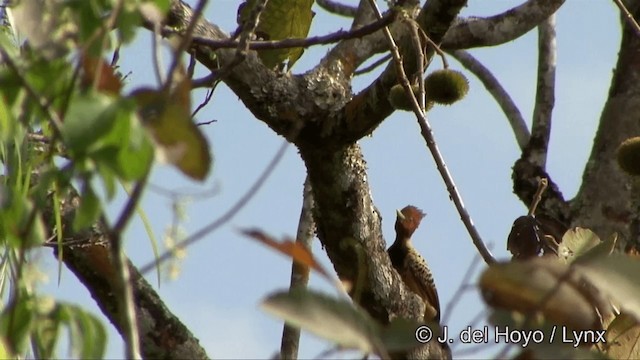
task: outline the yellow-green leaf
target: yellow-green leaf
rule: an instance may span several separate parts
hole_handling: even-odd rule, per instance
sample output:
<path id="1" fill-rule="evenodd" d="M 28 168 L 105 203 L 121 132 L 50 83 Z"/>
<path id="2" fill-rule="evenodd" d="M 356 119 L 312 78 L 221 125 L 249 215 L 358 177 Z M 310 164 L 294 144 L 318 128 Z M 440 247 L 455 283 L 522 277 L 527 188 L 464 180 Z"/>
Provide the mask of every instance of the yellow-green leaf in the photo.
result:
<path id="1" fill-rule="evenodd" d="M 169 92 L 151 89 L 137 89 L 132 95 L 138 102 L 138 111 L 140 118 L 156 144 L 156 150 L 160 158 L 174 165 L 186 175 L 194 179 L 203 180 L 209 172 L 212 160 L 207 140 L 191 119 L 190 112 L 190 80 L 185 78 L 179 82 L 173 90 Z"/>
<path id="2" fill-rule="evenodd" d="M 264 10 L 261 14 L 259 23 L 256 29 L 256 35 L 264 40 L 281 40 L 289 38 L 302 38 L 307 37 L 314 14 L 311 8 L 313 4 L 313 0 L 271 0 L 267 2 Z M 257 53 L 265 65 L 270 68 L 277 68 L 287 61 L 287 68 L 290 69 L 293 65 L 301 56 L 304 50 L 303 48 L 288 48 L 284 49 L 261 50 Z M 249 19 L 255 4 L 257 0 L 247 0 L 242 6 L 239 12 L 239 18 L 241 23 Z"/>

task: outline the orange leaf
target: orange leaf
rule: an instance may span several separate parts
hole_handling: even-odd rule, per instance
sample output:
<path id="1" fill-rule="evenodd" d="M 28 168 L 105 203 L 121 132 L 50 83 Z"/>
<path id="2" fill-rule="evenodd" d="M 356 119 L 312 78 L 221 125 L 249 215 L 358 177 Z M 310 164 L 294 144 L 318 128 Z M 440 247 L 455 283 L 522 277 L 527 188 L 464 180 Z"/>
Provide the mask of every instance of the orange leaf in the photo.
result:
<path id="1" fill-rule="evenodd" d="M 97 90 L 108 94 L 119 95 L 122 87 L 122 83 L 120 77 L 115 74 L 112 66 L 106 64 L 104 59 L 87 56 L 82 56 L 82 86 L 87 88 L 95 85 Z"/>
<path id="2" fill-rule="evenodd" d="M 301 243 L 290 240 L 277 241 L 259 230 L 243 230 L 242 233 L 247 236 L 256 240 L 277 251 L 286 255 L 295 261 L 310 268 L 311 268 L 319 273 L 327 279 L 333 281 L 326 271 L 315 259 L 309 249 L 305 248 Z"/>

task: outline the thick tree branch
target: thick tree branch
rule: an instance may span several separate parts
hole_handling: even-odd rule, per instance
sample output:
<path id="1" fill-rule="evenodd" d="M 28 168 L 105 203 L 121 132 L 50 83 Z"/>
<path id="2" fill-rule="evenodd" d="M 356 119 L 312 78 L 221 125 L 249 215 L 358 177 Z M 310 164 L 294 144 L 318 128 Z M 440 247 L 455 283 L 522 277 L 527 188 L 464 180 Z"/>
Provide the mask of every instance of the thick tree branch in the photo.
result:
<path id="1" fill-rule="evenodd" d="M 441 47 L 446 50 L 463 49 L 499 45 L 518 38 L 537 26 L 555 12 L 566 0 L 529 0 L 524 3 L 500 14 L 494 16 L 483 18 L 472 17 L 461 20 L 450 29 L 442 42 Z"/>
<path id="2" fill-rule="evenodd" d="M 630 137 L 640 136 L 640 99 L 640 38 L 635 33 L 635 28 L 624 22 L 623 31 L 618 58 L 607 100 L 603 110 L 592 150 L 584 172 L 582 185 L 571 207 L 575 215 L 572 224 L 590 228 L 602 238 L 606 238 L 615 231 L 618 235 L 620 248 L 624 248 L 627 243 L 638 245 L 640 226 L 640 185 L 637 179 L 621 170 L 616 161 L 616 151 L 621 142 Z M 640 17 L 640 1 L 626 4 L 635 18 Z"/>
<path id="3" fill-rule="evenodd" d="M 424 305 L 418 296 L 406 289 L 399 275 L 391 266 L 382 234 L 380 215 L 373 203 L 366 173 L 366 165 L 358 144 L 335 149 L 320 148 L 316 146 L 304 146 L 299 149 L 307 167 L 315 201 L 314 213 L 318 237 L 322 243 L 340 279 L 355 285 L 351 289 L 359 289 L 359 296 L 353 300 L 362 306 L 376 319 L 384 325 L 396 317 L 421 319 L 424 311 Z M 439 358 L 443 357 L 438 346 L 431 345 L 418 348 L 411 356 L 415 358 Z"/>
<path id="4" fill-rule="evenodd" d="M 536 98 L 536 103 L 533 116 L 531 137 L 520 158 L 513 167 L 514 191 L 525 204 L 530 207 L 538 186 L 538 179 L 547 178 L 549 182 L 549 188 L 544 194 L 540 214 L 551 217 L 567 227 L 571 221 L 569 205 L 565 200 L 558 187 L 545 170 L 548 145 L 551 129 L 552 110 L 554 105 L 556 51 L 555 32 L 555 16 L 553 15 L 539 25 L 539 43 L 538 74 Z"/>
<path id="5" fill-rule="evenodd" d="M 101 310 L 116 328 L 122 335 L 126 326 L 124 310 L 116 297 L 118 284 L 117 271 L 113 264 L 109 240 L 105 229 L 98 225 L 90 229 L 79 232 L 72 232 L 72 224 L 79 201 L 77 194 L 71 193 L 62 201 L 61 214 L 65 237 L 63 244 L 63 252 L 62 261 L 76 276 L 87 289 Z M 140 340 L 140 347 L 143 358 L 179 358 L 202 359 L 208 358 L 206 352 L 184 324 L 166 308 L 159 296 L 145 279 L 140 274 L 130 261 L 126 260 L 125 263 L 129 270 Z M 53 230 L 55 222 L 52 209 L 47 209 L 44 213 L 45 222 L 50 224 L 49 228 Z M 54 248 L 54 256 L 58 256 L 57 244 L 52 244 Z"/>
<path id="6" fill-rule="evenodd" d="M 494 98 L 502 110 L 511 126 L 517 142 L 521 150 L 524 150 L 530 139 L 530 133 L 525 121 L 520 111 L 509 94 L 502 86 L 498 80 L 494 76 L 489 69 L 469 53 L 463 50 L 450 51 L 450 55 L 460 62 L 464 67 L 475 75 L 483 84 L 487 90 Z"/>
<path id="7" fill-rule="evenodd" d="M 521 5 L 497 15 L 484 18 L 479 17 L 457 18 L 442 40 L 441 48 L 448 50 L 463 49 L 486 46 L 497 45 L 511 41 L 527 33 L 559 8 L 565 0 L 529 0 Z M 327 59 L 338 59 L 348 64 L 347 68 L 357 67 L 372 56 L 388 50 L 382 33 L 378 32 L 356 41 L 340 43 L 327 55 Z M 406 27 L 390 27 L 395 39 L 399 39 L 406 35 Z M 404 11 L 413 13 L 412 6 L 415 2 L 405 1 L 403 7 Z M 366 0 L 360 3 L 360 9 L 367 9 Z M 356 21 L 357 26 L 361 26 L 362 21 Z M 372 17 L 368 15 L 367 20 L 371 21 Z"/>
<path id="8" fill-rule="evenodd" d="M 535 165 L 545 169 L 550 135 L 552 123 L 552 112 L 555 101 L 555 85 L 556 51 L 555 15 L 553 15 L 539 25 L 538 64 L 537 87 L 535 104 L 532 123 L 532 134 L 528 145 L 525 151 L 528 161 Z"/>

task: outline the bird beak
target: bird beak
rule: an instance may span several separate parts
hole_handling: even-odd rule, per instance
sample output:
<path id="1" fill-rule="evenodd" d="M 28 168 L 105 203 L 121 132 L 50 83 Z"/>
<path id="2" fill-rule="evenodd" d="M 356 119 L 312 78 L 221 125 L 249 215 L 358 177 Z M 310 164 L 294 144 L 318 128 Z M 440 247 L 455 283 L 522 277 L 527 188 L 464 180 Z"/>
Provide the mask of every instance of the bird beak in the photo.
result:
<path id="1" fill-rule="evenodd" d="M 405 220 L 406 217 L 402 213 L 400 210 L 396 210 L 397 218 L 401 220 Z"/>

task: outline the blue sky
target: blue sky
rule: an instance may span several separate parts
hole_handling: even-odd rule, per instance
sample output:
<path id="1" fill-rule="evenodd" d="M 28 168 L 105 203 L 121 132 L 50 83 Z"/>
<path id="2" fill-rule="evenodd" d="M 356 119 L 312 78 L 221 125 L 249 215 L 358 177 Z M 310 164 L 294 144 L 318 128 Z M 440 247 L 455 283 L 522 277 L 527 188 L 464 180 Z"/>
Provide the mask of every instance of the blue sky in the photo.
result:
<path id="1" fill-rule="evenodd" d="M 288 288 L 290 261 L 238 234 L 239 229 L 257 227 L 277 237 L 295 235 L 300 209 L 305 170 L 294 146 L 290 146 L 278 167 L 260 191 L 234 219 L 187 250 L 186 258 L 180 262 L 180 276 L 174 281 L 165 276 L 158 291 L 169 308 L 191 329 L 212 358 L 268 358 L 279 350 L 282 322 L 259 311 L 257 304 L 272 291 Z M 475 283 L 479 272 L 464 280 L 464 273 L 477 254 L 451 201 L 410 112 L 396 112 L 370 136 L 360 141 L 368 166 L 368 178 L 375 203 L 381 213 L 387 245 L 391 244 L 396 209 L 412 203 L 428 213 L 413 241 L 432 269 L 444 309 L 461 283 Z M 615 63 L 620 37 L 617 10 L 610 0 L 568 1 L 557 14 L 558 58 L 556 101 L 547 170 L 568 199 L 577 192 Z M 462 102 L 450 107 L 436 107 L 428 113 L 439 146 L 479 232 L 498 258 L 507 259 L 506 239 L 514 219 L 527 211 L 512 192 L 511 167 L 520 154 L 512 132 L 497 104 L 474 77 L 469 73 L 471 92 Z M 216 196 L 196 196 L 185 204 L 186 219 L 181 224 L 188 235 L 219 217 L 250 187 L 283 142 L 268 127 L 253 117 L 226 86 L 221 84 L 209 105 L 198 116 L 199 121 L 218 120 L 204 129 L 215 159 L 211 174 L 203 184 L 192 182 L 167 165 L 155 165 L 150 182 L 163 188 L 196 192 L 217 187 Z M 500 47 L 471 50 L 495 75 L 511 95 L 530 125 L 535 93 L 537 33 L 533 32 Z M 50 278 L 41 288 L 42 292 L 85 306 L 95 313 L 100 314 L 89 294 L 65 268 L 59 287 L 56 280 L 57 263 L 47 252 L 39 257 Z M 150 63 L 150 34 L 142 30 L 134 43 L 121 54 L 121 71 L 130 72 L 128 89 L 155 82 Z M 172 200 L 147 190 L 141 203 L 151 221 L 154 234 L 161 240 L 172 219 Z M 466 292 L 452 312 L 444 314 L 452 334 L 467 326 L 485 307 L 475 290 Z M 126 230 L 127 250 L 134 263 L 141 266 L 153 259 L 150 242 L 138 217 Z M 210 1 L 205 16 L 228 32 L 234 31 L 238 1 Z M 522 1 L 470 0 L 462 15 L 486 16 L 507 10 Z M 325 34 L 349 26 L 349 19 L 330 16 L 317 7 L 311 35 Z M 331 345 L 304 333 L 301 344 L 300 358 L 316 357 Z M 299 74 L 314 66 L 328 48 L 319 47 L 307 50 L 292 71 Z M 474 354 L 468 346 L 455 346 L 455 357 L 485 357 L 501 350 L 495 345 Z M 108 357 L 122 357 L 122 340 L 105 319 L 110 330 Z M 310 287 L 335 294 L 327 282 L 312 274 Z M 316 239 L 313 251 L 329 270 L 333 268 Z M 365 87 L 378 72 L 354 80 L 355 92 Z M 124 200 L 123 194 L 108 207 L 110 216 L 117 214 Z M 198 90 L 191 99 L 196 105 L 205 94 Z M 155 273 L 148 274 L 147 279 L 157 287 Z M 451 68 L 462 69 L 458 63 L 450 58 Z M 429 71 L 441 66 L 437 60 Z"/>

